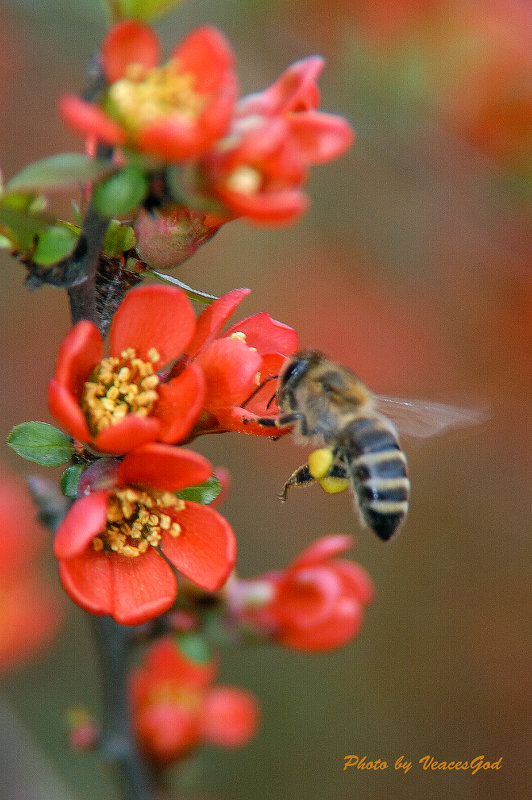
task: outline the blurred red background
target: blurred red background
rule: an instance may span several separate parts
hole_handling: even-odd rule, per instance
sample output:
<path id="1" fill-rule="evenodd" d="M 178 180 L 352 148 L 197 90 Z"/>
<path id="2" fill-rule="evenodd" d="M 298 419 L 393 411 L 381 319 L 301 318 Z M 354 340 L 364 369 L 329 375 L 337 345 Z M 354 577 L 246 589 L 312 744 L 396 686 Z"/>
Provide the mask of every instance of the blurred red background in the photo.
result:
<path id="1" fill-rule="evenodd" d="M 410 461 L 413 487 L 411 514 L 400 538 L 387 547 L 360 530 L 348 496 L 329 497 L 315 490 L 294 492 L 284 507 L 275 495 L 304 456 L 288 439 L 277 443 L 231 434 L 201 439 L 197 448 L 232 471 L 233 492 L 223 507 L 239 538 L 239 569 L 243 577 L 285 564 L 312 539 L 329 532 L 355 532 L 359 543 L 354 555 L 371 573 L 378 591 L 359 639 L 339 652 L 308 657 L 271 647 L 223 651 L 222 680 L 251 688 L 263 701 L 263 734 L 247 749 L 232 753 L 205 752 L 173 776 L 185 796 L 241 800 L 293 796 L 321 798 L 499 798 L 527 796 L 530 706 L 530 576 L 532 281 L 531 201 L 532 151 L 532 10 L 527 0 L 493 0 L 480 4 L 463 0 L 353 0 L 346 2 L 235 0 L 216 4 L 189 0 L 156 24 L 168 50 L 187 30 L 207 22 L 218 25 L 234 43 L 243 93 L 265 87 L 293 60 L 320 51 L 329 64 L 321 80 L 323 109 L 346 115 L 357 131 L 357 144 L 342 161 L 315 171 L 309 188 L 314 206 L 298 225 L 280 229 L 254 228 L 238 221 L 227 226 L 177 273 L 185 283 L 216 295 L 245 284 L 254 290 L 241 309 L 243 316 L 263 310 L 298 329 L 303 347 L 316 347 L 353 368 L 377 392 L 492 409 L 486 423 L 419 444 L 404 442 Z M 7 179 L 32 160 L 81 146 L 61 125 L 54 106 L 59 93 L 81 87 L 85 66 L 106 28 L 101 8 L 89 0 L 23 2 L 4 2 L 0 29 L 1 167 Z M 98 672 L 84 614 L 72 607 L 64 633 L 39 661 L 4 679 L 3 694 L 72 797 L 102 800 L 114 791 L 92 756 L 67 753 L 61 714 L 69 702 L 85 702 L 98 712 Z M 23 268 L 2 252 L 2 435 L 26 418 L 50 421 L 45 399 L 58 345 L 70 324 L 67 297 L 52 288 L 26 293 Z M 424 772 L 417 760 L 428 754 L 439 760 L 467 760 L 479 755 L 503 762 L 497 772 Z M 356 753 L 393 762 L 401 755 L 414 762 L 410 773 L 343 771 L 343 756 Z M 33 470 L 4 447 L 1 460 L 22 476 Z M 34 797 L 60 796 L 35 781 Z M 69 198 L 57 198 L 57 207 L 68 216 Z M 19 749 L 22 764 L 36 757 Z M 0 738 L 12 741 L 10 724 Z"/>

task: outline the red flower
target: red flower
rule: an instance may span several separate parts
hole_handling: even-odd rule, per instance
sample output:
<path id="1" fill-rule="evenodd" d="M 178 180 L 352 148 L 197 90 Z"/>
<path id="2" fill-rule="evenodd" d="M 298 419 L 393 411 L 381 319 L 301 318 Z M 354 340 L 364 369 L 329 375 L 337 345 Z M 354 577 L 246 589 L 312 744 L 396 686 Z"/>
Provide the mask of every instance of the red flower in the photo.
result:
<path id="1" fill-rule="evenodd" d="M 282 644 L 299 650 L 314 651 L 328 650 L 345 644 L 359 632 L 363 617 L 363 608 L 372 600 L 374 591 L 370 577 L 361 566 L 353 562 L 334 557 L 352 547 L 352 537 L 338 534 L 326 536 L 313 543 L 300 554 L 287 569 L 270 573 L 252 581 L 235 582 L 227 587 L 229 602 L 239 616 Z"/>
<path id="2" fill-rule="evenodd" d="M 8 525 L 5 529 L 0 556 L 0 674 L 13 669 L 21 662 L 29 659 L 54 637 L 57 632 L 62 616 L 59 598 L 51 587 L 45 582 L 36 565 L 36 559 L 45 541 L 45 530 L 35 522 L 35 510 L 25 487 L 0 467 L 0 513 Z"/>
<path id="3" fill-rule="evenodd" d="M 178 376 L 164 382 L 160 370 L 171 360 L 179 356 L 189 344 L 195 332 L 195 315 L 191 304 L 183 291 L 172 287 L 145 286 L 133 290 L 128 294 L 115 315 L 110 330 L 109 356 L 102 359 L 102 337 L 94 324 L 83 320 L 74 326 L 61 344 L 55 374 L 49 385 L 48 397 L 51 414 L 77 439 L 88 443 L 101 452 L 121 454 L 149 441 L 157 440 L 172 443 L 182 440 L 188 433 L 203 408 L 204 382 L 201 370 L 191 362 Z"/>
<path id="4" fill-rule="evenodd" d="M 193 31 L 174 50 L 168 63 L 159 67 L 159 41 L 153 30 L 140 22 L 129 20 L 113 25 L 102 45 L 102 63 L 108 86 L 101 106 L 85 102 L 73 94 L 61 97 L 60 111 L 64 119 L 75 131 L 113 145 L 123 145 L 166 161 L 185 161 L 203 154 L 215 141 L 225 134 L 230 123 L 237 94 L 236 80 L 233 73 L 233 55 L 229 45 L 221 33 L 214 28 L 206 26 Z"/>
<path id="5" fill-rule="evenodd" d="M 212 148 L 198 164 L 195 179 L 197 190 L 218 200 L 225 206 L 229 217 L 245 216 L 257 222 L 272 223 L 290 222 L 308 207 L 308 199 L 301 189 L 307 178 L 309 166 L 333 160 L 345 152 L 354 140 L 353 130 L 344 118 L 316 111 L 320 99 L 316 80 L 324 65 L 320 57 L 311 57 L 295 63 L 285 71 L 275 83 L 264 91 L 244 98 L 238 104 L 232 126 L 227 137 Z"/>
<path id="6" fill-rule="evenodd" d="M 202 370 L 205 378 L 206 389 L 203 415 L 198 419 L 193 433 L 217 432 L 233 430 L 251 434 L 272 436 L 271 429 L 252 424 L 244 424 L 243 419 L 252 420 L 257 416 L 276 415 L 277 409 L 275 402 L 267 408 L 267 404 L 275 393 L 275 385 L 266 381 L 271 376 L 277 376 L 286 358 L 297 350 L 297 334 L 292 328 L 273 319 L 265 312 L 254 314 L 231 326 L 222 333 L 222 329 L 231 314 L 250 291 L 246 289 L 235 289 L 212 303 L 198 318 L 195 335 L 186 352 Z M 262 383 L 264 387 L 247 403 L 248 398 Z"/>
<path id="7" fill-rule="evenodd" d="M 137 624 L 153 618 L 169 609 L 175 600 L 177 589 L 176 577 L 168 561 L 190 580 L 208 591 L 217 591 L 227 579 L 236 559 L 236 543 L 230 524 L 212 508 L 195 503 L 178 499 L 174 493 L 186 487 L 204 482 L 212 473 L 211 464 L 199 454 L 162 444 L 151 443 L 135 449 L 116 465 L 113 489 L 98 488 L 76 500 L 58 529 L 54 545 L 54 552 L 59 561 L 60 577 L 67 592 L 76 603 L 91 613 L 112 615 L 120 624 Z M 109 485 L 110 477 L 107 473 L 105 486 Z"/>
<path id="8" fill-rule="evenodd" d="M 146 755 L 158 764 L 169 764 L 184 756 L 204 742 L 210 742 L 222 747 L 238 747 L 247 743 L 257 729 L 259 713 L 258 704 L 252 694 L 239 688 L 227 686 L 211 687 L 218 669 L 212 661 L 201 664 L 185 656 L 172 639 L 166 638 L 158 642 L 149 649 L 145 664 L 133 673 L 131 683 L 135 727 L 138 739 Z"/>

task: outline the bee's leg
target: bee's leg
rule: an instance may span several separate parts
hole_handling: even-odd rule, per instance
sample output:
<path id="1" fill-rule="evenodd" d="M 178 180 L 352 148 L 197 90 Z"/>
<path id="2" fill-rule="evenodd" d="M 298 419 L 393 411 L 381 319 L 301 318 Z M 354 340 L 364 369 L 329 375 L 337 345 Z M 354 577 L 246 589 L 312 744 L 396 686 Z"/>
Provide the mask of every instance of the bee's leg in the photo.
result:
<path id="1" fill-rule="evenodd" d="M 264 427 L 284 427 L 302 419 L 303 414 L 294 412 L 275 417 L 250 418 L 252 419 L 245 418 L 242 420 L 244 424 L 251 421 Z"/>
<path id="2" fill-rule="evenodd" d="M 293 487 L 297 487 L 310 484 L 315 480 L 310 473 L 308 464 L 304 464 L 294 471 L 293 473 L 285 484 L 282 491 L 279 496 L 282 501 L 286 501 L 288 492 Z"/>

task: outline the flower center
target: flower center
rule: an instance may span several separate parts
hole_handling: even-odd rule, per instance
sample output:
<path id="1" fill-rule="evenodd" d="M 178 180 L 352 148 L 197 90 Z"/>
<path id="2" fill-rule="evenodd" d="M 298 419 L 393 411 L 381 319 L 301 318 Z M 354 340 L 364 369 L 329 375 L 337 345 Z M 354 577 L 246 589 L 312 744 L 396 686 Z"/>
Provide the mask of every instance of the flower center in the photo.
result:
<path id="1" fill-rule="evenodd" d="M 136 352 L 132 347 L 121 352 L 120 357 L 105 357 L 91 374 L 91 380 L 85 383 L 81 399 L 81 407 L 85 414 L 90 431 L 93 437 L 110 426 L 121 422 L 128 413 L 135 413 L 141 416 L 149 415 L 158 399 L 157 387 L 160 379 L 154 371 L 154 366 L 160 359 L 158 352 L 153 348 L 148 351 L 148 362 L 136 357 Z"/>
<path id="2" fill-rule="evenodd" d="M 185 508 L 185 502 L 172 493 L 140 490 L 128 487 L 115 491 L 108 500 L 107 521 L 107 529 L 93 540 L 93 547 L 95 551 L 105 550 L 129 557 L 137 557 L 148 550 L 149 546 L 158 547 L 164 532 L 174 537 L 180 536 L 181 526 L 173 519 L 173 515 Z"/>
<path id="3" fill-rule="evenodd" d="M 109 97 L 115 113 L 128 130 L 135 132 L 143 129 L 146 125 L 175 114 L 189 121 L 194 121 L 199 115 L 206 99 L 194 89 L 195 76 L 191 73 L 180 72 L 177 61 L 171 60 L 166 65 L 146 70 L 139 65 L 132 64 L 128 68 L 126 77 L 114 83 L 109 89 Z"/>
<path id="4" fill-rule="evenodd" d="M 240 165 L 233 170 L 228 176 L 225 182 L 227 188 L 231 191 L 246 195 L 252 195 L 260 190 L 262 183 L 262 176 L 260 172 L 252 166 L 246 165 Z"/>

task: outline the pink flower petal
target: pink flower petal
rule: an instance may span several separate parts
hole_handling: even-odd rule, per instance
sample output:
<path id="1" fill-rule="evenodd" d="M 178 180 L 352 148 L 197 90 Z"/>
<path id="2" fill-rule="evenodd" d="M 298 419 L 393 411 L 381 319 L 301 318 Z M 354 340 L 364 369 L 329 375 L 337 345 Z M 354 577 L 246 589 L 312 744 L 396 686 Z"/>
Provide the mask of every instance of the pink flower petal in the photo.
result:
<path id="1" fill-rule="evenodd" d="M 268 225 L 288 224 L 294 221 L 306 211 L 309 205 L 309 199 L 304 193 L 297 189 L 284 189 L 276 191 L 260 192 L 253 194 L 245 194 L 229 190 L 225 187 L 220 187 L 219 193 L 223 202 L 238 215 L 248 217 L 256 223 Z"/>
<path id="2" fill-rule="evenodd" d="M 335 159 L 344 153 L 354 141 L 356 135 L 347 120 L 340 116 L 311 111 L 307 111 L 293 116 L 290 121 L 292 135 L 296 138 L 298 150 L 307 164 L 321 164 Z"/>
<path id="3" fill-rule="evenodd" d="M 233 568 L 236 560 L 236 541 L 232 528 L 224 517 L 210 507 L 187 501 L 185 509 L 174 516 L 182 528 L 180 535 L 176 538 L 166 535 L 161 543 L 164 554 L 185 577 L 208 591 L 214 592 L 224 584 Z"/>
<path id="4" fill-rule="evenodd" d="M 157 350 L 161 358 L 157 366 L 162 366 L 172 359 L 180 355 L 189 343 L 195 331 L 195 316 L 193 308 L 186 295 L 182 290 L 166 286 L 144 286 L 132 290 L 125 298 L 114 317 L 110 332 L 110 355 L 118 355 L 127 348 L 134 347 L 140 359 L 147 359 L 147 353 L 152 347 Z"/>

